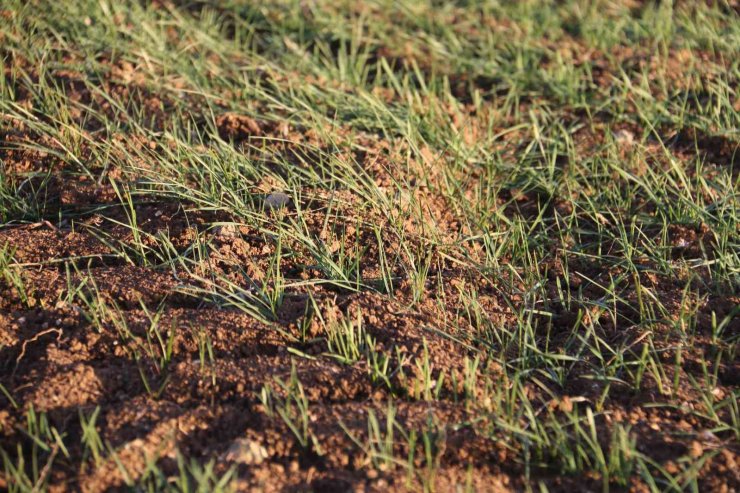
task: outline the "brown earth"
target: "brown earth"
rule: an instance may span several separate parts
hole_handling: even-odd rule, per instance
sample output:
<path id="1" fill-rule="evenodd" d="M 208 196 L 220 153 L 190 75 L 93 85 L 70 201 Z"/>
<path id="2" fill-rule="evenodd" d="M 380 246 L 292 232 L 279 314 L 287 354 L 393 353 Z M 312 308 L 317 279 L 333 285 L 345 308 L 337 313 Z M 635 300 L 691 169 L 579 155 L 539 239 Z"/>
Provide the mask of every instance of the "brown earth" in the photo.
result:
<path id="1" fill-rule="evenodd" d="M 370 290 L 358 293 L 317 286 L 309 289 L 323 319 L 351 318 L 360 308 L 367 331 L 399 370 L 387 384 L 372 381 L 366 362 L 345 365 L 326 355 L 328 349 L 306 288 L 289 290 L 273 324 L 263 323 L 245 313 L 193 295 L 210 271 L 238 278 L 242 268 L 254 279 L 265 278 L 275 246 L 262 231 L 217 226 L 231 217 L 193 210 L 190 204 L 159 201 L 135 206 L 141 230 L 153 236 L 165 232 L 175 249 L 182 252 L 203 239 L 209 243 L 213 263 L 188 272 L 179 267 L 154 269 L 146 261 L 157 256 L 154 250 L 135 261 L 122 255 L 132 243 L 131 230 L 121 225 L 126 216 L 110 183 L 93 181 L 52 156 L 20 148 L 0 150 L 6 171 L 20 181 L 30 173 L 47 173 L 36 189 L 51 219 L 60 211 L 72 218 L 58 223 L 12 224 L 0 230 L 0 244 L 14 251 L 27 297 L 5 278 L 0 290 L 0 382 L 18 406 L 0 394 L 0 443 L 6 451 L 30 442 L 21 432 L 28 409 L 46 413 L 51 424 L 64 432 L 70 455 L 57 461 L 49 472 L 51 491 L 125 491 L 127 482 L 118 461 L 133 479 L 142 475 L 153 457 L 165 474 L 177 474 L 177 452 L 200 461 L 215 458 L 218 472 L 237 466 L 237 487 L 246 491 L 379 491 L 416 489 L 427 479 L 435 482 L 437 491 L 453 491 L 456 484 L 470 484 L 475 491 L 520 491 L 528 482 L 519 451 L 493 423 L 473 423 L 490 404 L 486 392 L 464 402 L 461 384 L 477 331 L 457 293 L 466 286 L 475 286 L 486 317 L 503 326 L 517 322 L 508 301 L 521 302 L 479 274 L 456 267 L 449 257 L 434 251 L 426 292 L 450 294 L 442 304 L 430 299 L 408 309 L 412 295 L 409 282 L 399 281 L 395 301 Z M 703 376 L 706 354 L 712 353 L 711 316 L 727 317 L 740 300 L 697 287 L 697 324 L 693 345 L 682 353 L 679 366 L 668 364 L 668 380 L 679 382 L 672 400 L 676 407 L 650 407 L 643 404 L 665 401 L 661 391 L 649 380 L 637 394 L 615 382 L 603 404 L 599 425 L 628 424 L 638 438 L 638 447 L 671 473 L 686 454 L 705 457 L 699 477 L 702 491 L 736 491 L 739 487 L 737 445 L 728 433 L 711 433 L 713 421 L 690 410 L 704 406 L 689 381 Z M 603 317 L 599 336 L 614 346 L 629 345 L 640 355 L 645 335 L 633 329 L 637 292 L 626 290 L 615 321 L 590 306 L 561 309 L 536 327 L 548 332 L 554 347 L 565 345 L 578 316 Z M 399 427 L 430 438 L 434 465 L 424 458 L 424 444 L 395 443 L 395 457 L 411 457 L 420 472 L 435 469 L 435 476 L 409 476 L 403 467 L 389 468 L 373 463 L 352 438 L 366 444 L 370 410 L 383 425 L 391 395 Z M 296 152 L 296 166 L 306 162 L 287 142 L 308 142 L 321 147 L 320 139 L 286 124 L 262 121 L 226 112 L 217 121 L 221 137 L 242 146 L 260 138 L 274 141 L 272 152 Z M 284 421 L 269 412 L 258 396 L 268 383 L 280 399 L 279 380 L 287 383 L 294 371 L 310 404 L 308 416 L 317 447 L 301 445 Z M 570 285 L 595 301 L 604 293 L 597 287 L 620 271 L 604 271 L 599 263 L 570 258 L 567 274 L 558 257 L 543 263 L 552 282 L 546 289 L 557 298 L 556 278 L 570 276 Z M 526 385 L 531 399 L 545 407 L 569 409 L 580 402 L 597 403 L 605 383 L 574 377 L 549 393 L 531 382 Z M 394 143 L 368 136 L 357 162 L 381 187 L 392 184 L 392 152 L 402 152 Z M 346 240 L 348 250 L 368 244 L 362 277 L 379 278 L 377 242 L 358 217 L 342 213 L 347 236 L 321 238 L 329 245 Z M 678 132 L 673 145 L 689 154 L 697 152 L 721 166 L 735 160 L 737 148 L 731 143 Z M 421 183 L 412 193 L 427 206 L 425 212 L 443 235 L 463 230 L 452 208 Z M 102 457 L 96 467 L 80 446 L 80 414 L 89 415 L 99 406 L 97 423 L 103 442 L 118 454 Z M 557 476 L 542 467 L 530 473 L 555 491 L 601 489 L 598 475 Z M 671 308 L 679 311 L 686 280 L 660 277 L 645 270 L 642 280 Z M 163 369 L 158 360 L 135 348 L 146 343 L 155 312 L 165 340 L 174 332 L 171 361 Z M 677 257 L 703 248 L 705 231 L 676 225 L 670 230 Z M 730 396 L 740 383 L 740 364 L 711 366 L 707 370 L 717 375 L 714 397 Z M 320 237 L 327 213 L 320 190 L 306 191 L 307 226 Z M 314 280 L 322 276 L 299 251 L 281 264 L 282 273 L 294 279 Z M 538 196 L 511 191 L 511 213 L 537 214 Z M 31 142 L 39 138 L 26 128 L 5 126 L 0 141 Z M 433 382 L 442 382 L 435 400 L 418 383 L 427 354 Z M 501 367 L 486 368 L 493 387 L 506 388 L 510 383 Z M 86 104 L 97 104 L 72 78 L 59 77 Z M 666 362 L 676 360 L 668 327 L 662 337 Z M 91 303 L 109 306 L 108 319 L 91 320 Z M 408 233 L 424 249 L 419 223 L 409 218 Z M 419 175 L 433 175 L 434 158 L 419 164 Z M 165 113 L 167 104 L 151 99 L 147 107 Z M 213 356 L 201 357 L 204 340 L 210 341 Z M 123 344 L 122 325 L 138 343 Z M 740 331 L 740 320 L 734 319 L 726 331 Z M 647 491 L 638 477 L 630 489 Z M 162 349 L 150 340 L 153 355 L 162 356 Z M 398 242 L 387 238 L 389 256 Z M 585 135 L 579 144 L 588 147 L 593 140 Z M 348 197 L 344 209 L 350 211 L 353 199 Z M 119 180 L 136 180 L 118 173 Z"/>

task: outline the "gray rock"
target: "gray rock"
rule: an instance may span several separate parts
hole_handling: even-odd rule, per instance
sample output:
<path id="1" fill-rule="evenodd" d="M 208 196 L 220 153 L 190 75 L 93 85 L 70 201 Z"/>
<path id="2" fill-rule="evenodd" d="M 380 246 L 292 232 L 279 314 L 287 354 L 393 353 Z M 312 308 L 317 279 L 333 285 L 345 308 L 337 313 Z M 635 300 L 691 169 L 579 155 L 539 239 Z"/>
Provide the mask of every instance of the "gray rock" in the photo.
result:
<path id="1" fill-rule="evenodd" d="M 291 197 L 285 193 L 279 192 L 274 192 L 265 197 L 264 203 L 265 209 L 271 210 L 275 210 L 280 209 L 287 206 L 290 201 Z"/>

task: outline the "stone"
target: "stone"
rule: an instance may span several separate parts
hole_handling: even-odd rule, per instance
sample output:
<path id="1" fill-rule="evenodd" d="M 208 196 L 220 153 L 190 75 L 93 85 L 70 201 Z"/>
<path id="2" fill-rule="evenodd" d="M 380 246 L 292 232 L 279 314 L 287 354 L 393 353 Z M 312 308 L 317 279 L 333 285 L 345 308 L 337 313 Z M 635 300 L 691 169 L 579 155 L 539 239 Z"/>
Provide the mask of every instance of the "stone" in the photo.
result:
<path id="1" fill-rule="evenodd" d="M 221 239 L 232 239 L 238 237 L 238 227 L 234 224 L 224 224 L 217 226 L 213 229 L 213 233 L 216 238 Z"/>
<path id="2" fill-rule="evenodd" d="M 265 198 L 264 203 L 265 209 L 271 210 L 275 210 L 280 209 L 287 206 L 290 200 L 290 196 L 284 193 L 280 192 L 272 192 Z"/>
<path id="3" fill-rule="evenodd" d="M 634 135 L 631 131 L 624 129 L 620 129 L 613 133 L 613 137 L 618 144 L 628 147 L 632 147 L 634 143 Z"/>
<path id="4" fill-rule="evenodd" d="M 224 459 L 231 462 L 249 465 L 256 465 L 260 464 L 269 457 L 267 450 L 259 442 L 244 438 L 239 438 L 232 443 L 224 455 Z"/>

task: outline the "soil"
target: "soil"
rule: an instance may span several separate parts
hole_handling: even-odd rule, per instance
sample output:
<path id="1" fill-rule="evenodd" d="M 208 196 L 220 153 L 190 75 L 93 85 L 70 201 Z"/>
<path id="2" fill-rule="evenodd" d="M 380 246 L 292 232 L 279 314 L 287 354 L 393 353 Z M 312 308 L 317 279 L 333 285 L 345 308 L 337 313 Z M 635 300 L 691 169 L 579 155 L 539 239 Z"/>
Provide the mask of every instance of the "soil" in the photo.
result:
<path id="1" fill-rule="evenodd" d="M 0 150 L 0 159 L 13 180 L 34 176 L 49 222 L 8 225 L 0 230 L 0 245 L 12 250 L 26 288 L 23 294 L 7 278 L 0 281 L 0 383 L 9 394 L 0 395 L 0 443 L 5 450 L 15 450 L 15 443 L 31 444 L 21 431 L 29 409 L 46 413 L 50 424 L 63 432 L 68 455 L 55 462 L 49 474 L 50 491 L 127 491 L 122 465 L 132 479 L 144 474 L 152 457 L 166 475 L 177 475 L 178 453 L 203 462 L 214 458 L 217 473 L 236 466 L 240 491 L 380 491 L 418 489 L 427 478 L 373 463 L 356 442 L 367 443 L 369 412 L 383 424 L 392 393 L 399 426 L 433 438 L 436 491 L 453 491 L 459 484 L 471 484 L 473 491 L 521 491 L 532 479 L 544 481 L 552 491 L 601 490 L 599 476 L 557 476 L 543 466 L 526 472 L 517 447 L 493 424 L 474 423 L 490 397 L 482 389 L 473 401 L 460 399 L 466 367 L 475 354 L 469 342 L 478 331 L 457 294 L 466 286 L 475 286 L 484 315 L 500 327 L 515 323 L 513 298 L 480 274 L 462 269 L 440 251 L 433 252 L 426 293 L 449 293 L 444 304 L 428 298 L 410 308 L 413 293 L 409 282 L 398 282 L 395 300 L 369 290 L 358 293 L 317 286 L 310 293 L 324 319 L 351 318 L 358 308 L 379 352 L 393 356 L 401 369 L 387 385 L 372 381 L 367 363 L 344 364 L 329 356 L 306 288 L 289 290 L 273 324 L 261 322 L 244 312 L 192 295 L 209 271 L 235 277 L 244 268 L 254 280 L 265 276 L 275 247 L 263 232 L 244 227 L 219 227 L 233 218 L 164 199 L 135 206 L 139 223 L 146 234 L 166 233 L 176 251 L 184 251 L 200 240 L 208 242 L 213 262 L 191 272 L 178 267 L 154 269 L 156 250 L 137 257 L 127 249 L 133 233 L 121 224 L 126 214 L 109 182 L 97 182 L 50 155 L 18 148 Z M 729 316 L 740 300 L 697 285 L 694 298 L 697 324 L 692 344 L 684 349 L 678 365 L 667 364 L 667 380 L 678 382 L 669 407 L 644 405 L 667 400 L 650 380 L 638 394 L 613 383 L 598 420 L 607 443 L 610 425 L 629 424 L 641 450 L 668 471 L 678 471 L 686 454 L 707 457 L 700 466 L 699 487 L 701 491 L 738 491 L 738 445 L 729 431 L 712 432 L 715 421 L 694 411 L 705 405 L 690 380 L 717 374 L 713 395 L 718 399 L 731 395 L 740 386 L 740 362 L 713 367 L 712 320 Z M 322 145 L 320 138 L 284 124 L 226 112 L 216 120 L 222 137 L 244 147 L 259 138 L 284 154 L 291 150 L 285 141 Z M 308 399 L 310 427 L 320 447 L 303 447 L 285 422 L 267 410 L 259 394 L 268 383 L 277 395 L 293 374 L 301 383 Z M 426 206 L 423 220 L 410 218 L 406 226 L 410 240 L 424 250 L 422 223 L 433 222 L 440 238 L 465 230 L 452 205 L 439 198 L 420 178 L 434 176 L 434 155 L 418 165 L 419 186 L 410 192 Z M 544 288 L 557 298 L 557 279 L 569 279 L 571 288 L 596 301 L 604 293 L 598 287 L 621 272 L 604 270 L 597 260 L 569 259 L 570 272 L 563 272 L 561 259 L 555 254 L 542 264 L 552 282 Z M 526 384 L 532 401 L 556 409 L 600 402 L 606 383 L 575 377 L 558 390 Z M 596 334 L 613 347 L 630 346 L 640 355 L 645 335 L 633 327 L 638 293 L 626 288 L 616 320 L 601 319 L 603 333 Z M 405 152 L 399 145 L 368 134 L 356 156 L 363 170 L 382 187 L 392 185 L 394 154 Z M 737 143 L 678 131 L 671 144 L 678 151 L 725 166 L 737 163 Z M 328 246 L 345 240 L 349 252 L 368 244 L 362 276 L 379 278 L 377 241 L 357 214 L 341 214 L 347 236 L 322 238 Z M 572 306 L 539 321 L 538 329 L 550 334 L 553 352 L 566 345 L 579 311 L 586 317 L 606 317 L 592 306 Z M 138 341 L 146 341 L 156 312 L 164 341 L 173 333 L 171 360 L 163 370 L 158 358 L 132 353 L 122 342 L 121 325 Z M 641 279 L 672 310 L 680 311 L 686 280 L 663 277 L 645 269 Z M 90 416 L 99 407 L 96 424 L 103 442 L 118 454 L 104 456 L 96 466 L 81 445 L 80 415 Z M 676 225 L 670 230 L 676 258 L 699 251 L 711 242 L 702 228 Z M 306 190 L 305 224 L 318 236 L 327 219 L 321 190 Z M 286 276 L 308 280 L 322 276 L 299 251 L 280 265 Z M 540 196 L 511 189 L 510 214 L 537 214 Z M 424 443 L 395 443 L 396 457 L 410 457 L 420 471 L 433 467 L 424 458 Z M 31 130 L 6 124 L 0 137 L 3 142 L 33 142 L 38 138 Z M 431 362 L 432 381 L 440 383 L 435 399 L 426 398 L 419 374 L 425 360 Z M 84 299 L 106 304 L 112 312 L 108 320 L 91 320 Z M 666 361 L 676 361 L 675 340 L 667 326 L 659 338 Z M 57 78 L 88 105 L 100 104 L 68 75 Z M 166 113 L 168 105 L 141 90 L 134 91 L 155 114 Z M 505 371 L 493 367 L 485 369 L 493 387 L 508 388 Z M 648 491 L 639 477 L 624 489 Z M 203 358 L 201 341 L 210 340 L 212 355 Z M 740 319 L 734 318 L 725 331 L 740 332 Z M 594 136 L 584 134 L 578 145 L 593 146 Z M 547 213 L 555 214 L 568 204 L 555 202 Z M 387 237 L 388 256 L 399 242 Z M 349 212 L 355 205 L 349 195 L 342 207 Z M 296 165 L 305 165 L 296 148 Z M 164 357 L 154 340 L 154 354 Z M 515 287 L 516 279 L 501 280 Z M 482 254 L 472 245 L 470 255 Z"/>

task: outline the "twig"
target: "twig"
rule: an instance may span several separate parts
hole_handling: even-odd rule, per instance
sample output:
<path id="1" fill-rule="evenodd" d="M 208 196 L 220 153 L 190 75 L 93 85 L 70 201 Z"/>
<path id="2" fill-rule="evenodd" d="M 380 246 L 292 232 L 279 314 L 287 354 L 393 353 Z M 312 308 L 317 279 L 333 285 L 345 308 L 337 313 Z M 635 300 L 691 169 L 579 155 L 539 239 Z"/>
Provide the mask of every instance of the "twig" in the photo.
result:
<path id="1" fill-rule="evenodd" d="M 51 451 L 50 455 L 40 473 L 38 478 L 31 491 L 33 493 L 39 492 L 46 476 L 49 474 L 51 467 L 59 449 L 59 444 L 55 443 Z"/>
<path id="2" fill-rule="evenodd" d="M 61 337 L 63 333 L 62 329 L 56 328 L 51 328 L 38 333 L 32 338 L 23 342 L 22 348 L 20 353 L 16 360 L 15 368 L 12 373 L 11 378 L 14 376 L 18 366 L 21 360 L 24 356 L 26 351 L 26 345 L 37 340 L 41 337 L 50 333 L 54 332 L 58 332 L 57 340 L 58 342 Z"/>

